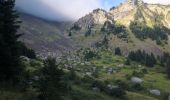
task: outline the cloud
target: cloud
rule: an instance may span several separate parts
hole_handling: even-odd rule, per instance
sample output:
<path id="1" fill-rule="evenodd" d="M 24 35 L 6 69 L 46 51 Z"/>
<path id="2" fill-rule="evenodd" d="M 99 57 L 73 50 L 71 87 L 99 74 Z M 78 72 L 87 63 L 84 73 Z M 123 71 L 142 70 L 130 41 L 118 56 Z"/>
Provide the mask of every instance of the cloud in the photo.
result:
<path id="1" fill-rule="evenodd" d="M 161 4 L 168 5 L 170 4 L 170 0 L 142 0 L 145 2 L 154 4 L 157 3 Z"/>
<path id="2" fill-rule="evenodd" d="M 75 20 L 76 20 L 87 14 L 93 10 L 97 8 L 102 8 L 107 10 L 112 7 L 126 0 L 16 0 L 16 7 L 20 10 L 24 11 L 26 13 L 34 15 L 38 17 L 39 17 L 50 20 L 58 21 Z M 144 0 L 145 2 L 150 3 L 151 3 L 170 4 L 170 0 Z"/>
<path id="3" fill-rule="evenodd" d="M 40 17 L 51 20 L 76 20 L 81 17 L 88 13 L 94 9 L 99 8 L 101 8 L 102 4 L 100 1 L 101 0 L 16 0 L 16 7 L 21 10 L 27 13 Z"/>

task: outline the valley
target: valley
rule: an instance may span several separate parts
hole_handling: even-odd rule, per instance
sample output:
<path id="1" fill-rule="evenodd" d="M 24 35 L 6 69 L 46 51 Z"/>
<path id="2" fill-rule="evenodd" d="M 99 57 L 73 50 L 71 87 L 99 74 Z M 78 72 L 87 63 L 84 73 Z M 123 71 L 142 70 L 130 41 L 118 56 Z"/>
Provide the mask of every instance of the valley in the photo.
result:
<path id="1" fill-rule="evenodd" d="M 7 30 L 10 29 L 7 25 L 12 23 L 5 23 L 11 20 L 0 15 L 0 20 L 2 21 L 0 31 L 3 35 L 0 34 L 0 45 L 2 45 L 0 49 L 2 57 L 0 55 L 0 66 L 4 66 L 0 75 L 0 80 L 2 77 L 2 81 L 0 84 L 0 100 L 170 100 L 170 5 L 156 4 L 152 4 L 146 3 L 141 0 L 124 0 L 126 1 L 117 6 L 112 8 L 108 11 L 100 8 L 96 9 L 75 21 L 52 21 L 19 11 L 19 20 L 23 22 L 18 24 L 20 27 L 15 26 L 17 21 L 13 21 L 14 25 L 11 25 L 13 31 L 14 35 L 9 35 Z M 6 8 L 1 5 L 5 4 L 0 2 L 0 7 L 1 7 L 0 11 L 6 13 Z M 5 80 L 11 75 L 12 79 Z M 9 76 L 5 76 L 7 72 Z M 3 1 L 6 2 L 11 3 L 7 1 Z"/>

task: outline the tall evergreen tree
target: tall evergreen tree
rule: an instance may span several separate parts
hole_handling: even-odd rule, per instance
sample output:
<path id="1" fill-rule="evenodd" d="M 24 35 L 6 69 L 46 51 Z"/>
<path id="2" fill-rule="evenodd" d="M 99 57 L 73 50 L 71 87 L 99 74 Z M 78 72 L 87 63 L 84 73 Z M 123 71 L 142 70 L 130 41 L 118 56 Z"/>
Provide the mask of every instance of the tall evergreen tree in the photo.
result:
<path id="1" fill-rule="evenodd" d="M 62 79 L 63 79 L 64 74 L 63 70 L 59 68 L 59 65 L 56 65 L 56 59 L 50 58 L 48 58 L 48 59 L 44 61 L 44 67 L 40 70 L 41 74 L 39 78 L 39 83 L 37 87 L 40 94 L 39 95 L 39 100 L 61 100 L 61 96 L 65 94 L 66 93 L 65 89 L 66 91 L 66 85 L 63 81 Z"/>
<path id="2" fill-rule="evenodd" d="M 20 55 L 19 50 L 19 42 L 16 40 L 18 39 L 20 35 L 18 33 L 17 35 L 17 30 L 19 27 L 20 20 L 19 22 L 18 20 L 18 16 L 15 10 L 14 9 L 15 4 L 15 0 L 0 0 L 0 80 L 6 80 L 4 81 L 16 79 L 17 76 L 21 73 L 22 69 L 22 68 L 19 63 L 19 59 Z"/>

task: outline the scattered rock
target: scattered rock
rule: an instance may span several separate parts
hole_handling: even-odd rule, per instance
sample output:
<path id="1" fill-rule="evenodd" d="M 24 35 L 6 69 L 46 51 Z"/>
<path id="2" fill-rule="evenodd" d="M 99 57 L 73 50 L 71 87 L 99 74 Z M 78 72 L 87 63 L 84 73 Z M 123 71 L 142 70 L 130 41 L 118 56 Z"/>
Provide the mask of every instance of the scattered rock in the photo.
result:
<path id="1" fill-rule="evenodd" d="M 98 92 L 100 92 L 100 89 L 97 87 L 93 87 L 93 91 Z"/>
<path id="2" fill-rule="evenodd" d="M 86 63 L 81 63 L 82 66 L 86 65 L 84 64 Z"/>
<path id="3" fill-rule="evenodd" d="M 85 62 L 86 65 L 91 65 L 91 63 L 89 62 Z"/>
<path id="4" fill-rule="evenodd" d="M 170 100 L 170 95 L 169 95 L 167 100 Z"/>
<path id="5" fill-rule="evenodd" d="M 104 66 L 103 65 L 103 69 L 106 69 L 108 67 Z"/>
<path id="6" fill-rule="evenodd" d="M 38 81 L 40 79 L 39 76 L 35 76 L 34 75 L 33 80 Z"/>
<path id="7" fill-rule="evenodd" d="M 143 80 L 137 77 L 132 77 L 131 80 L 132 83 L 135 84 L 140 84 L 144 81 Z"/>
<path id="8" fill-rule="evenodd" d="M 143 67 L 141 66 L 143 65 L 138 65 L 139 68 Z"/>
<path id="9" fill-rule="evenodd" d="M 90 72 L 86 72 L 86 75 L 91 76 L 92 76 L 92 73 Z"/>
<path id="10" fill-rule="evenodd" d="M 118 86 L 113 86 L 115 85 L 108 84 L 107 87 L 111 90 L 115 88 L 118 88 Z"/>
<path id="11" fill-rule="evenodd" d="M 123 68 L 124 66 L 124 64 L 119 64 L 118 66 L 119 68 Z"/>
<path id="12" fill-rule="evenodd" d="M 113 72 L 113 68 L 108 68 L 107 72 L 108 74 L 112 74 Z"/>
<path id="13" fill-rule="evenodd" d="M 149 91 L 151 92 L 150 93 L 156 96 L 160 96 L 161 94 L 160 90 L 154 89 Z"/>
<path id="14" fill-rule="evenodd" d="M 21 56 L 20 58 L 25 61 L 28 62 L 30 62 L 30 58 L 29 58 L 25 56 Z"/>
<path id="15" fill-rule="evenodd" d="M 96 67 L 94 67 L 92 69 L 94 73 L 96 71 Z"/>

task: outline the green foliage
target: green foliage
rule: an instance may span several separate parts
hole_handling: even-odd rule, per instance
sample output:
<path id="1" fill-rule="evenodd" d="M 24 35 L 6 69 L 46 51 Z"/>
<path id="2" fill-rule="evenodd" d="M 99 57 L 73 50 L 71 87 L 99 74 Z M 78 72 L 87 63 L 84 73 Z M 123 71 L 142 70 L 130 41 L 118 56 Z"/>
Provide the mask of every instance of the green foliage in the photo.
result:
<path id="1" fill-rule="evenodd" d="M 170 29 L 169 29 L 162 24 L 161 25 L 162 21 L 161 23 L 161 17 L 160 15 L 156 15 L 154 16 L 155 18 L 154 23 L 155 21 L 155 26 L 154 24 L 153 28 L 147 26 L 145 20 L 146 19 L 142 16 L 144 15 L 142 14 L 140 9 L 138 10 L 137 11 L 137 12 L 135 16 L 135 20 L 134 21 L 130 23 L 130 27 L 131 31 L 135 34 L 136 37 L 142 40 L 149 38 L 153 39 L 151 40 L 156 40 L 156 43 L 159 45 L 163 45 L 168 39 L 168 34 L 170 34 Z M 141 20 L 142 18 L 142 22 Z"/>
<path id="2" fill-rule="evenodd" d="M 19 46 L 20 41 L 19 43 L 17 40 L 20 36 L 20 34 L 17 34 L 17 31 L 19 27 L 18 15 L 14 9 L 15 4 L 15 0 L 0 0 L 0 79 L 1 81 L 5 80 L 6 81 L 11 80 L 16 81 L 13 83 L 16 83 L 20 80 L 19 77 L 24 69 L 20 64 L 20 60 L 19 58 L 21 55 L 19 51 L 20 47 Z"/>
<path id="3" fill-rule="evenodd" d="M 85 33 L 85 37 L 92 35 L 91 34 L 91 28 L 88 28 L 87 32 Z"/>
<path id="4" fill-rule="evenodd" d="M 108 21 L 106 21 L 103 26 L 101 30 L 101 32 L 103 32 L 107 34 L 112 34 L 116 35 L 120 38 L 122 39 L 127 38 L 128 34 L 127 30 L 125 26 L 113 23 L 112 23 Z"/>
<path id="5" fill-rule="evenodd" d="M 96 42 L 95 45 L 97 48 L 106 49 L 110 48 L 109 47 L 109 40 L 107 36 L 108 35 L 105 35 L 102 41 Z"/>
<path id="6" fill-rule="evenodd" d="M 131 88 L 134 90 L 138 90 L 139 91 L 143 89 L 142 85 L 140 84 L 133 84 Z"/>
<path id="7" fill-rule="evenodd" d="M 123 88 L 116 86 L 114 87 L 113 85 L 113 88 L 109 88 L 104 82 L 100 81 L 94 81 L 93 85 L 91 86 L 96 87 L 97 87 L 102 91 L 109 95 L 116 97 L 123 98 L 124 96 L 125 94 L 126 96 L 126 93 L 123 89 Z"/>
<path id="8" fill-rule="evenodd" d="M 151 52 L 151 54 L 147 54 L 144 50 L 143 53 L 141 50 L 137 50 L 136 52 L 133 51 L 129 53 L 128 57 L 130 60 L 138 62 L 145 65 L 149 67 L 154 67 L 154 66 L 157 62 L 157 61 L 155 57 Z"/>
<path id="9" fill-rule="evenodd" d="M 38 97 L 39 99 L 40 100 L 61 100 L 61 96 L 65 94 L 66 92 L 66 84 L 62 81 L 63 75 L 64 77 L 64 73 L 58 66 L 60 65 L 56 65 L 56 59 L 50 58 L 48 58 L 48 59 L 44 61 L 44 67 L 41 69 L 37 87 L 39 93 L 40 93 Z"/>
<path id="10" fill-rule="evenodd" d="M 117 55 L 121 56 L 122 54 L 121 50 L 118 46 L 116 49 L 115 47 L 115 55 Z"/>
<path id="11" fill-rule="evenodd" d="M 35 51 L 26 47 L 25 44 L 21 43 L 20 44 L 20 52 L 19 50 L 20 54 L 20 55 L 25 56 L 32 59 L 35 59 L 36 57 Z"/>
<path id="12" fill-rule="evenodd" d="M 68 35 L 70 38 L 72 36 L 72 32 L 70 31 Z"/>
<path id="13" fill-rule="evenodd" d="M 125 63 L 126 65 L 130 65 L 131 63 L 131 61 L 129 57 L 128 57 Z"/>
<path id="14" fill-rule="evenodd" d="M 98 54 L 95 50 L 88 48 L 86 48 L 83 52 L 84 56 L 84 60 L 88 61 L 98 56 Z"/>
<path id="15" fill-rule="evenodd" d="M 140 71 L 133 71 L 132 76 L 141 77 L 145 76 L 144 75 L 144 73 Z"/>
<path id="16" fill-rule="evenodd" d="M 170 58 L 167 62 L 166 67 L 167 65 L 167 76 L 170 80 Z"/>
<path id="17" fill-rule="evenodd" d="M 122 80 L 116 80 L 115 83 L 116 84 L 121 88 L 126 90 L 130 90 L 128 89 L 130 88 L 128 83 Z"/>

